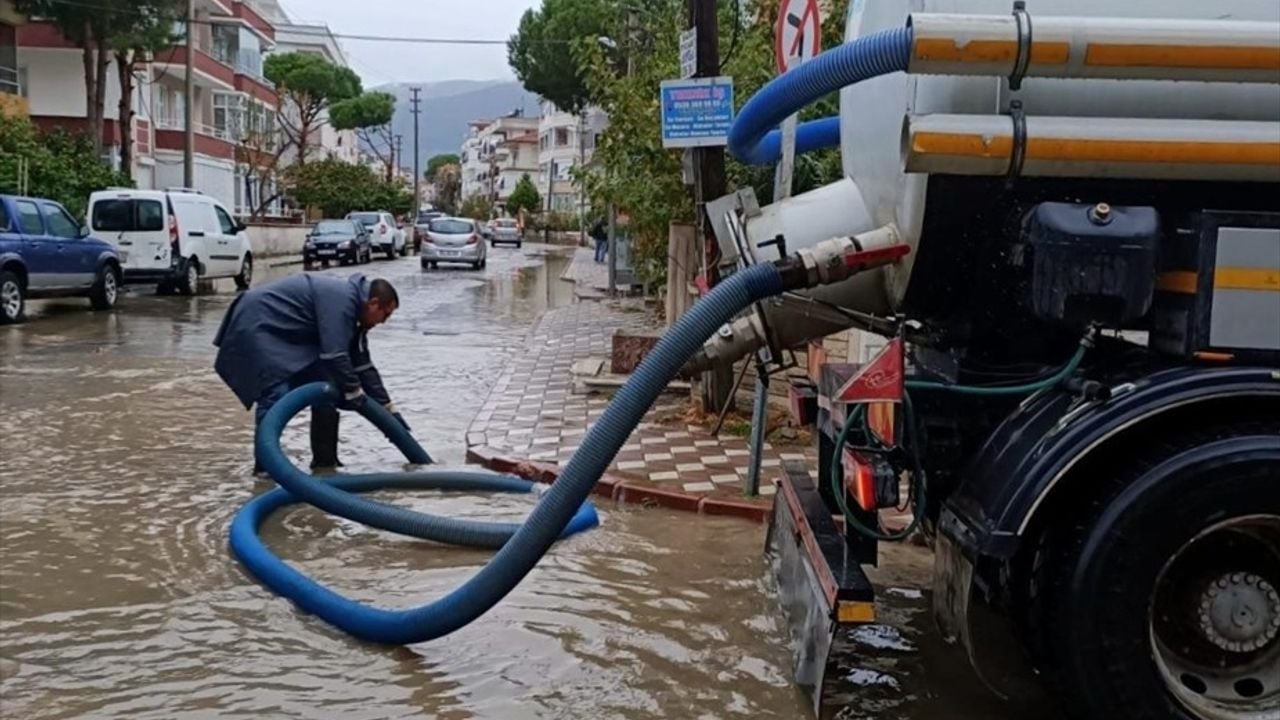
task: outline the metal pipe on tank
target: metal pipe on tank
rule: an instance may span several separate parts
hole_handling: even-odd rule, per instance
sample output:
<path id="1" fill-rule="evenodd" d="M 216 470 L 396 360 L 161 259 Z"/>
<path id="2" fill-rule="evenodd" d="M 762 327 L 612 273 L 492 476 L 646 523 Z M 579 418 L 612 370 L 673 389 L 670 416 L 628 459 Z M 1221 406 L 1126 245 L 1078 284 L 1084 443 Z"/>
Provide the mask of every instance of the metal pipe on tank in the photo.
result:
<path id="1" fill-rule="evenodd" d="M 1007 115 L 970 115 L 934 114 L 907 118 L 903 151 L 906 172 L 963 175 L 1187 180 L 1280 182 L 1280 122 L 1068 117 L 1026 117 L 1024 139 L 1019 140 L 1014 117 Z"/>
<path id="2" fill-rule="evenodd" d="M 908 72 L 913 74 L 1047 77 L 1188 80 L 1280 84 L 1280 25 L 1265 21 L 1053 16 L 1031 14 L 1029 23 L 1013 15 L 979 15 L 916 13 L 909 16 L 914 38 Z"/>

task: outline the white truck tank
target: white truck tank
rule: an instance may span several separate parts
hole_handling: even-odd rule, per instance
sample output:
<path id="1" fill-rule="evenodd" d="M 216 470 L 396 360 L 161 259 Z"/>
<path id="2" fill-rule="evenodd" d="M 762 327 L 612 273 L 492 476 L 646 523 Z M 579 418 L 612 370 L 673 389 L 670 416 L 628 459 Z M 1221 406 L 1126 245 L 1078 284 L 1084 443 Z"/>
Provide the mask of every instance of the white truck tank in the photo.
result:
<path id="1" fill-rule="evenodd" d="M 1145 180 L 1254 181 L 1280 185 L 1280 3 L 1275 0 L 1028 0 L 1022 14 L 1007 0 L 851 0 L 846 25 L 846 43 L 880 31 L 912 25 L 916 43 L 908 73 L 897 72 L 845 87 L 841 92 L 839 125 L 844 181 L 760 208 L 746 190 L 707 205 L 725 260 L 750 264 L 777 259 L 775 237 L 784 236 L 789 252 L 806 248 L 837 234 L 851 236 L 890 226 L 912 252 L 898 264 L 860 274 L 840 283 L 763 304 L 711 340 L 690 367 L 738 358 L 764 346 L 776 351 L 850 327 L 875 328 L 845 311 L 882 316 L 901 310 L 921 243 L 964 242 L 960 237 L 922 237 L 927 210 L 964 213 L 964 207 L 948 207 L 948 197 L 930 197 L 930 174 L 998 177 L 1017 161 L 1018 177 L 1065 177 L 1088 183 L 1094 179 Z M 1027 72 L 1015 83 L 999 68 L 1009 64 L 1009 48 L 1015 46 Z M 1063 153 L 1056 159 L 1029 151 L 1036 140 Z M 1003 57 L 986 62 L 983 47 L 1003 46 Z M 1091 56 L 1095 43 L 1113 53 L 1104 63 Z M 1168 148 L 1188 150 L 1186 158 L 1170 158 Z M 1016 100 L 1025 123 L 1018 127 L 1012 109 Z M 922 49 L 928 41 L 941 51 L 932 55 Z"/>
<path id="2" fill-rule="evenodd" d="M 990 116 L 1008 112 L 1011 100 L 1020 100 L 1026 117 L 1097 118 L 1132 118 L 1136 124 L 1152 119 L 1280 122 L 1280 69 L 1272 83 L 1249 83 L 1147 80 L 1025 78 L 1018 91 L 1010 91 L 1007 79 L 1000 77 L 963 77 L 895 73 L 844 88 L 840 96 L 841 148 L 844 173 L 855 182 L 870 213 L 872 227 L 894 222 L 913 251 L 919 242 L 926 204 L 946 199 L 926 197 L 927 173 L 907 173 L 903 132 L 908 116 L 947 115 Z M 1168 19 L 1173 20 L 1244 20 L 1280 23 L 1280 3 L 1275 0 L 1226 0 L 1210 3 L 1191 0 L 1028 0 L 1026 7 L 1034 29 L 1036 20 L 1047 17 Z M 903 27 L 912 13 L 933 13 L 1011 16 L 1012 2 L 1000 0 L 852 0 L 846 26 L 846 42 L 886 28 Z M 885 269 L 890 305 L 895 307 L 905 294 L 915 253 L 898 266 Z"/>

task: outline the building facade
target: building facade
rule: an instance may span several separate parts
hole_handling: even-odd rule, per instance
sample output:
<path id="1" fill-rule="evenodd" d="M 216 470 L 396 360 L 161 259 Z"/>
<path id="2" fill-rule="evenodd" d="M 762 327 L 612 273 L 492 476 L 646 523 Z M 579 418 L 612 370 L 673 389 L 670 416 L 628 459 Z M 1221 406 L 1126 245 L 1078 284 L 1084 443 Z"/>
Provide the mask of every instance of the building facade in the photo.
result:
<path id="1" fill-rule="evenodd" d="M 532 178 L 538 171 L 538 131 L 539 119 L 514 115 L 487 121 L 473 121 L 469 126 L 469 133 L 460 150 L 459 159 L 462 170 L 462 199 L 482 196 L 490 199 L 496 213 L 503 215 L 507 201 L 520 179 L 527 174 Z"/>
<path id="2" fill-rule="evenodd" d="M 103 134 L 104 151 L 115 167 L 121 164 L 121 148 L 125 136 L 132 139 L 133 157 L 129 171 L 140 189 L 183 186 L 186 106 L 185 69 L 189 56 L 193 65 L 194 187 L 233 208 L 244 207 L 237 191 L 244 186 L 241 140 L 250 128 L 270 129 L 278 100 L 274 87 L 262 76 L 263 55 L 275 46 L 275 27 L 254 3 L 243 0 L 196 0 L 196 23 L 190 38 L 180 37 L 175 46 L 135 63 L 134 116 L 129 127 L 121 127 L 119 116 L 120 85 L 115 67 L 108 67 Z M 50 23 L 33 21 L 17 28 L 18 80 L 27 97 L 32 119 L 43 129 L 63 128 L 74 131 L 88 128 L 81 50 Z"/>
<path id="3" fill-rule="evenodd" d="M 547 210 L 560 213 L 578 213 L 584 208 L 585 198 L 578 183 L 573 180 L 572 169 L 580 165 L 585 166 L 592 162 L 596 143 L 607 125 L 607 114 L 599 108 L 590 108 L 577 115 L 563 111 L 545 99 L 540 102 L 540 114 L 538 126 L 538 174 L 536 180 Z"/>

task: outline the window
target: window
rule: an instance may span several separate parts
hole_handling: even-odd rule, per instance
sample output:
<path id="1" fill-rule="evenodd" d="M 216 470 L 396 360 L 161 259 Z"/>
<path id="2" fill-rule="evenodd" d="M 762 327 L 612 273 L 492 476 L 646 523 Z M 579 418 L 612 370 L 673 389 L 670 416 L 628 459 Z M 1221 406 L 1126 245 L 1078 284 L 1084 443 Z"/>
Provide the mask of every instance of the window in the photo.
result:
<path id="1" fill-rule="evenodd" d="M 229 215 L 224 209 L 218 206 L 214 207 L 223 235 L 235 235 L 238 231 L 238 225 Z"/>
<path id="2" fill-rule="evenodd" d="M 7 232 L 11 228 L 6 205 L 0 200 L 0 232 Z"/>
<path id="3" fill-rule="evenodd" d="M 428 228 L 429 232 L 444 234 L 464 234 L 474 232 L 474 225 L 469 221 L 449 219 L 432 220 Z"/>
<path id="4" fill-rule="evenodd" d="M 34 203 L 21 201 L 16 203 L 19 216 L 19 221 L 21 232 L 28 235 L 41 235 L 44 233 L 43 226 L 38 209 Z"/>
<path id="5" fill-rule="evenodd" d="M 569 131 L 565 128 L 557 128 L 555 131 L 555 142 L 554 140 L 555 147 L 565 147 L 569 145 Z"/>
<path id="6" fill-rule="evenodd" d="M 75 239 L 80 236 L 79 225 L 59 206 L 49 203 L 42 203 L 41 208 L 49 235 L 66 239 Z"/>
<path id="7" fill-rule="evenodd" d="M 132 232 L 136 231 L 153 232 L 164 230 L 162 203 L 153 200 L 112 199 L 99 201 L 94 205 L 91 222 L 93 229 L 105 232 Z"/>
<path id="8" fill-rule="evenodd" d="M 181 93 L 169 89 L 161 85 L 156 85 L 156 125 L 166 129 L 182 129 L 185 113 L 185 96 Z"/>

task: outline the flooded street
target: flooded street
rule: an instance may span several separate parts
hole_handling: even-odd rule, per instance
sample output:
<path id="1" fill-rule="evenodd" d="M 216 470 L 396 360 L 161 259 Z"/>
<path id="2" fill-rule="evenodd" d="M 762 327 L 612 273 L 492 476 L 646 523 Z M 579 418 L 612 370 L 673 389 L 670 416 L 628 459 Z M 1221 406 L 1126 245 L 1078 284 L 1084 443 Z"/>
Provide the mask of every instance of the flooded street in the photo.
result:
<path id="1" fill-rule="evenodd" d="M 601 528 L 558 544 L 508 598 L 480 620 L 443 640 L 398 649 L 361 643 L 291 606 L 249 577 L 227 550 L 227 526 L 244 501 L 272 485 L 251 476 L 252 419 L 213 372 L 212 336 L 234 293 L 222 286 L 197 298 L 155 297 L 136 289 L 113 313 L 86 313 L 80 300 L 32 304 L 27 325 L 0 328 L 0 716 L 8 718 L 724 718 L 805 718 L 807 701 L 790 683 L 791 656 L 762 553 L 764 529 L 747 521 L 603 503 Z M 488 270 L 419 271 L 417 257 L 361 267 L 398 287 L 402 308 L 370 337 L 370 346 L 389 390 L 424 446 L 443 464 L 462 464 L 465 429 L 531 325 L 546 308 L 572 302 L 572 285 L 558 280 L 567 260 L 541 246 L 491 252 Z M 922 592 L 930 556 L 920 548 L 900 548 L 881 603 L 888 627 L 870 630 L 865 645 L 877 655 L 849 668 L 851 687 L 862 699 L 843 718 L 1001 720 L 1006 717 L 940 649 Z M 300 508 L 278 514 L 264 526 L 263 537 L 276 552 L 319 581 L 359 600 L 397 608 L 419 605 L 456 587 L 486 561 L 488 553 L 421 543 Z M 418 494 L 397 499 L 417 509 L 459 517 L 515 519 L 529 509 L 529 498 Z M 340 455 L 351 472 L 398 467 L 400 455 L 371 425 L 344 417 Z M 300 465 L 308 461 L 306 422 L 296 422 L 285 435 L 285 448 Z M 262 270 L 261 276 L 298 272 L 295 266 Z M 923 677 L 957 677 L 941 689 Z"/>

